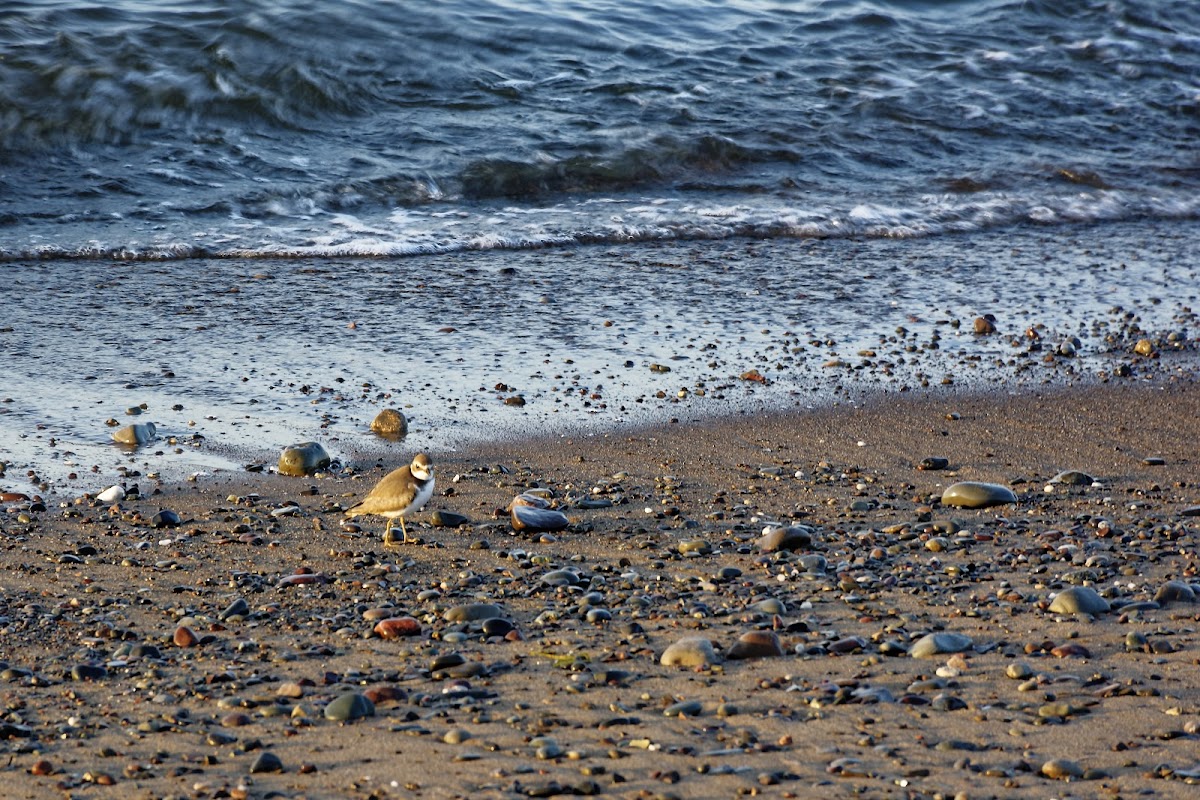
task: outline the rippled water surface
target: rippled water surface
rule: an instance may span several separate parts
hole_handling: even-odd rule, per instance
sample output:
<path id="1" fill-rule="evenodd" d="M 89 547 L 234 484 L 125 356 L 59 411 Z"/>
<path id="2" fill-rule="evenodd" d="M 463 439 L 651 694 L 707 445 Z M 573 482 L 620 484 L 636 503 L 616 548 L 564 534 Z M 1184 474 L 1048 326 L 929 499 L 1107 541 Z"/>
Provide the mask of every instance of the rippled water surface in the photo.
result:
<path id="1" fill-rule="evenodd" d="M 1190 2 L 737 2 L 512 3 L 463 0 L 414 8 L 407 3 L 279 2 L 159 4 L 127 1 L 95 6 L 39 2 L 11 3 L 0 21 L 0 254 L 9 259 L 90 255 L 141 257 L 387 254 L 681 238 L 924 235 L 1016 224 L 1197 215 L 1200 168 L 1194 145 L 1200 130 L 1200 6 Z"/>

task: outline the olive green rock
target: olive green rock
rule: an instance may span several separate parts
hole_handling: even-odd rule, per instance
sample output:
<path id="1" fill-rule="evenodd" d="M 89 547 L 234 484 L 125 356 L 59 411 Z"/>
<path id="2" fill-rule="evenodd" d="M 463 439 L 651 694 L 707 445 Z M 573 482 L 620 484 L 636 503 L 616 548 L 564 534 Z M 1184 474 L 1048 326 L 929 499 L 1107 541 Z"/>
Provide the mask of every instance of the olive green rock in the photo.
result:
<path id="1" fill-rule="evenodd" d="M 304 442 L 287 447 L 282 452 L 279 458 L 277 470 L 281 475 L 298 477 L 312 474 L 329 466 L 331 462 L 330 456 L 318 442 Z"/>
<path id="2" fill-rule="evenodd" d="M 401 440 L 408 434 L 408 421 L 403 413 L 394 409 L 384 409 L 375 417 L 370 426 L 371 431 L 380 437 L 392 440 Z"/>
<path id="3" fill-rule="evenodd" d="M 141 445 L 153 440 L 156 436 L 156 427 L 154 423 L 138 423 L 121 428 L 112 434 L 113 440 L 119 444 L 135 446 Z"/>
<path id="4" fill-rule="evenodd" d="M 942 504 L 965 508 L 984 508 L 999 505 L 1017 503 L 1017 498 L 1014 492 L 1006 487 L 996 484 L 971 481 L 966 481 L 953 484 L 945 489 L 941 499 Z"/>
<path id="5" fill-rule="evenodd" d="M 353 692 L 347 692 L 329 703 L 324 710 L 324 715 L 326 719 L 337 721 L 346 721 L 375 715 L 375 707 L 371 700 L 361 694 Z"/>

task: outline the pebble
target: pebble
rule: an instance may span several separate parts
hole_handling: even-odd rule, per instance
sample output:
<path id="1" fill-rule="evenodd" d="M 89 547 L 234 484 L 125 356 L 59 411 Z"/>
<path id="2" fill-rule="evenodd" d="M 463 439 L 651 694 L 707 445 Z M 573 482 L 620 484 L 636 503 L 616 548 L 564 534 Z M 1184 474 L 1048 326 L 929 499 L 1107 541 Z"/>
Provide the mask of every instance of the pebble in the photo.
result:
<path id="1" fill-rule="evenodd" d="M 411 616 L 389 618 L 378 621 L 373 629 L 374 633 L 386 640 L 420 635 L 422 631 L 420 622 Z"/>
<path id="2" fill-rule="evenodd" d="M 126 493 L 124 487 L 117 485 L 113 485 L 100 492 L 96 495 L 96 499 L 107 504 L 116 503 L 125 499 Z"/>
<path id="3" fill-rule="evenodd" d="M 952 506 L 966 508 L 984 508 L 1000 505 L 1017 503 L 1017 498 L 1011 489 L 997 484 L 971 481 L 966 481 L 953 484 L 944 490 L 941 500 L 942 504 Z"/>
<path id="4" fill-rule="evenodd" d="M 434 511 L 430 516 L 430 522 L 434 527 L 441 528 L 458 528 L 470 523 L 469 518 L 464 515 L 457 513 L 439 509 Z"/>
<path id="5" fill-rule="evenodd" d="M 307 476 L 326 468 L 331 464 L 331 458 L 323 446 L 316 442 L 310 441 L 292 445 L 284 448 L 279 457 L 277 467 L 278 473 L 285 476 L 298 477 Z"/>
<path id="6" fill-rule="evenodd" d="M 1031 667 L 1027 664 L 1023 662 L 1012 662 L 1006 668 L 1005 673 L 1007 677 L 1016 680 L 1023 680 L 1031 677 L 1034 673 Z"/>
<path id="7" fill-rule="evenodd" d="M 778 635 L 772 631 L 751 631 L 741 635 L 736 642 L 726 652 L 726 657 L 731 660 L 753 659 L 784 656 L 784 650 Z"/>
<path id="8" fill-rule="evenodd" d="M 1077 486 L 1088 486 L 1096 482 L 1095 478 L 1088 474 L 1080 471 L 1072 470 L 1069 470 L 1060 472 L 1050 479 L 1049 483 Z"/>
<path id="9" fill-rule="evenodd" d="M 1091 587 L 1083 586 L 1075 586 L 1058 593 L 1049 606 L 1049 611 L 1059 614 L 1089 614 L 1093 615 L 1109 612 L 1110 604 Z"/>
<path id="10" fill-rule="evenodd" d="M 1156 592 L 1154 596 L 1154 601 L 1162 605 L 1173 603 L 1197 603 L 1196 588 L 1189 584 L 1176 580 L 1171 580 L 1163 584 Z"/>
<path id="11" fill-rule="evenodd" d="M 170 528 L 175 528 L 182 524 L 182 520 L 179 514 L 172 510 L 164 509 L 157 512 L 152 518 L 152 527 L 157 529 Z"/>
<path id="12" fill-rule="evenodd" d="M 942 457 L 926 457 L 917 466 L 917 470 L 928 471 L 946 470 L 949 466 L 949 459 Z"/>
<path id="13" fill-rule="evenodd" d="M 757 542 L 757 548 L 763 552 L 769 552 L 806 550 L 811 548 L 813 531 L 809 527 L 797 525 L 787 526 L 766 526 Z"/>
<path id="14" fill-rule="evenodd" d="M 375 706 L 365 695 L 354 692 L 347 692 L 329 703 L 324 710 L 324 718 L 335 721 L 347 721 L 375 715 Z"/>
<path id="15" fill-rule="evenodd" d="M 222 621 L 227 621 L 235 617 L 244 617 L 248 615 L 250 611 L 249 605 L 245 599 L 241 598 L 237 598 L 228 606 L 219 613 L 218 619 Z"/>
<path id="16" fill-rule="evenodd" d="M 514 504 L 511 509 L 510 516 L 512 528 L 516 531 L 541 532 L 554 532 L 566 529 L 570 523 L 568 517 L 560 511 L 519 504 Z"/>
<path id="17" fill-rule="evenodd" d="M 696 668 L 719 663 L 719 659 L 710 640 L 703 637 L 687 637 L 674 642 L 661 654 L 660 663 L 665 666 L 678 666 Z"/>
<path id="18" fill-rule="evenodd" d="M 81 664 L 73 667 L 70 674 L 72 679 L 76 681 L 97 681 L 107 677 L 107 669 L 102 666 L 86 664 Z"/>
<path id="19" fill-rule="evenodd" d="M 261 752 L 251 766 L 249 770 L 251 774 L 280 773 L 284 771 L 284 767 L 280 758 L 274 754 L 268 751 Z"/>
<path id="20" fill-rule="evenodd" d="M 187 648 L 192 647 L 198 644 L 200 640 L 196 633 L 189 627 L 181 625 L 174 632 L 172 639 L 175 645 L 182 648 Z"/>
<path id="21" fill-rule="evenodd" d="M 1082 777 L 1084 772 L 1080 765 L 1075 762 L 1065 759 L 1053 759 L 1044 763 L 1041 768 L 1041 774 L 1051 779 L 1064 780 L 1077 779 Z"/>
<path id="22" fill-rule="evenodd" d="M 370 424 L 370 430 L 382 438 L 394 441 L 399 441 L 408 435 L 408 421 L 404 414 L 396 409 L 388 408 L 380 411 Z"/>
<path id="23" fill-rule="evenodd" d="M 120 428 L 112 434 L 113 441 L 119 444 L 130 446 L 139 446 L 154 440 L 157 434 L 156 424 L 150 422 L 133 424 Z"/>
<path id="24" fill-rule="evenodd" d="M 674 703 L 664 708 L 663 712 L 664 716 L 673 717 L 692 717 L 700 715 L 703 709 L 703 705 L 700 701 L 693 700 L 689 701 L 682 701 Z"/>
<path id="25" fill-rule="evenodd" d="M 444 612 L 443 619 L 450 622 L 465 622 L 476 621 L 507 617 L 508 615 L 501 606 L 490 603 L 470 603 L 451 607 Z"/>
<path id="26" fill-rule="evenodd" d="M 962 652 L 972 647 L 973 643 L 971 638 L 963 634 L 948 632 L 936 632 L 925 635 L 912 644 L 909 650 L 910 657 L 919 658 L 928 658 L 938 654 Z"/>

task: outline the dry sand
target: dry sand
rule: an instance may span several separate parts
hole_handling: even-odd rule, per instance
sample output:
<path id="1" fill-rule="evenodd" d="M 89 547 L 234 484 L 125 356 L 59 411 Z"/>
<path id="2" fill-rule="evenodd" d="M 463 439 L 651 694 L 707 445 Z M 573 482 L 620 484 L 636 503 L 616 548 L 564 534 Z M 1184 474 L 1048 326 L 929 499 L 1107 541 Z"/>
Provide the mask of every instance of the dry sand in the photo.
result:
<path id="1" fill-rule="evenodd" d="M 340 512 L 413 452 L 403 443 L 387 465 L 293 480 L 270 474 L 222 473 L 172 487 L 141 479 L 139 497 L 112 506 L 91 500 L 4 503 L 0 591 L 2 694 L 0 794 L 6 797 L 257 798 L 510 797 L 592 794 L 608 797 L 1194 797 L 1200 780 L 1200 604 L 1150 602 L 1168 581 L 1197 582 L 1200 392 L 1187 383 L 1166 386 L 1112 385 L 1020 396 L 890 395 L 864 406 L 566 439 L 498 444 L 463 454 L 433 454 L 439 475 L 434 501 L 408 523 L 424 544 L 382 549 L 382 519 L 345 527 Z M 554 534 L 515 533 L 500 508 L 532 486 L 549 488 L 571 525 Z M 940 506 L 942 489 L 962 479 L 1010 486 L 1019 502 L 977 511 Z M 444 617 L 456 605 L 500 604 L 516 632 L 505 638 Z M 1093 617 L 1048 611 L 1050 598 L 1076 584 L 1094 586 L 1113 607 Z M 764 553 L 757 539 L 770 521 L 811 526 L 813 546 L 795 553 Z M 710 640 L 717 653 L 708 667 L 663 666 L 663 650 L 687 636 Z M 350 691 L 375 697 L 375 714 L 345 723 L 324 718 L 326 704 Z M 914 659 L 907 648 L 933 630 L 968 636 L 967 651 Z M 753 631 L 761 641 L 778 637 L 783 656 L 734 659 L 736 641 Z M 413 617 L 420 633 L 388 640 L 372 634 L 376 618 Z M 430 526 L 435 509 L 465 514 L 472 522 L 459 530 Z M 1069 487 L 1048 482 L 1065 469 L 1087 472 L 1095 483 Z M 163 508 L 182 515 L 179 528 L 153 528 L 150 519 Z M 280 586 L 281 579 L 305 569 L 325 581 Z M 282 772 L 250 772 L 265 752 L 278 758 Z M 1042 766 L 1057 759 L 1071 781 L 1043 776 Z M 917 470 L 930 457 L 947 458 L 947 470 Z M 293 502 L 298 513 L 271 516 Z"/>

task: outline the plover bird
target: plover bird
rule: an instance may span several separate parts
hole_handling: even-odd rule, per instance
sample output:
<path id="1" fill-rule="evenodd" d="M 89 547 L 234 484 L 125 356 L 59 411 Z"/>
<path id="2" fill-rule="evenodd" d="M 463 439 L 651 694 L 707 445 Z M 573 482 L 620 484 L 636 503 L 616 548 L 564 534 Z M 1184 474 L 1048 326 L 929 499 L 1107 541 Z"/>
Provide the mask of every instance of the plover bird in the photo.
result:
<path id="1" fill-rule="evenodd" d="M 396 469 L 384 477 L 364 499 L 344 512 L 348 518 L 364 515 L 384 516 L 389 520 L 384 533 L 384 547 L 390 547 L 396 545 L 392 536 L 393 520 L 399 518 L 404 538 L 403 543 L 410 542 L 404 523 L 404 516 L 407 512 L 420 509 L 431 499 L 435 484 L 432 465 L 426 453 L 418 453 L 410 465 Z"/>

